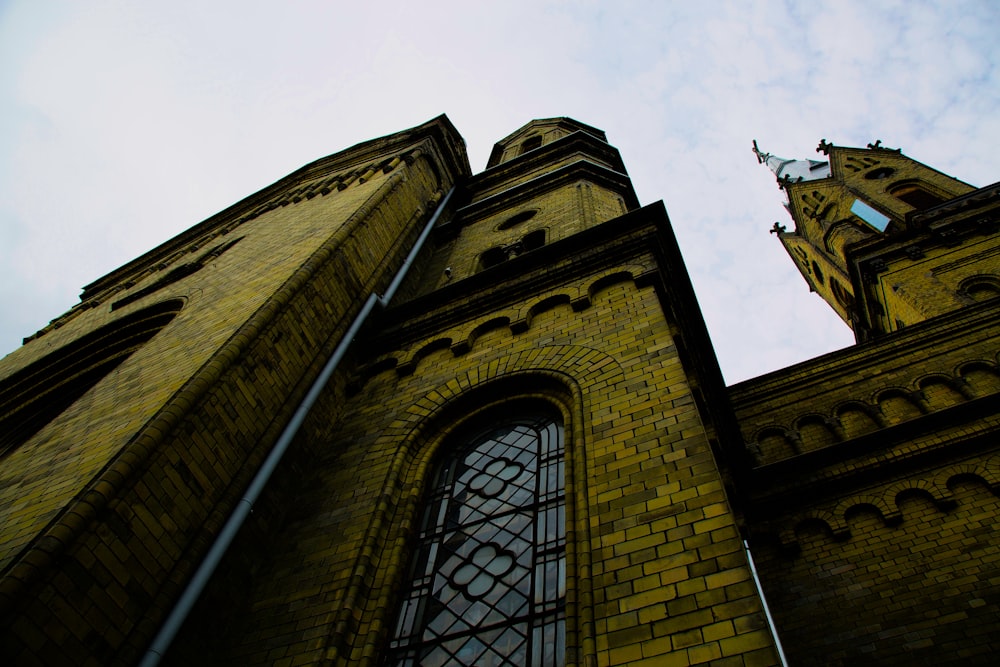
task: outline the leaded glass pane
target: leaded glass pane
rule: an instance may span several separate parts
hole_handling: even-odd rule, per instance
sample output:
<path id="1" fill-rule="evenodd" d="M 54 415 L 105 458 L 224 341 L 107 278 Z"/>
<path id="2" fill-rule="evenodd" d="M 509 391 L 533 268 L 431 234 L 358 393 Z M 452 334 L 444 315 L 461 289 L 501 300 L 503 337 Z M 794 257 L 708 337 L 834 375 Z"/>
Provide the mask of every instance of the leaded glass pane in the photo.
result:
<path id="1" fill-rule="evenodd" d="M 563 665 L 565 652 L 565 514 L 562 431 L 558 423 L 549 416 L 510 420 L 475 438 L 441 464 L 426 507 L 410 581 L 395 628 L 387 665 L 497 665 L 555 667 Z"/>

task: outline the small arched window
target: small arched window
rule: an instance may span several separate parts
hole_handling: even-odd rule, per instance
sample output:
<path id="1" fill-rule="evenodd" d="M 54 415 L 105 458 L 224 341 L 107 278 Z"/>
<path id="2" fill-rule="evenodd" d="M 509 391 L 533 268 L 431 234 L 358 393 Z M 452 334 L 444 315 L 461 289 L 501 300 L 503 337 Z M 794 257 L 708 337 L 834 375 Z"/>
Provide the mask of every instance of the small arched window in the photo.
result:
<path id="1" fill-rule="evenodd" d="M 482 269 L 487 269 L 502 263 L 508 259 L 508 253 L 506 249 L 502 247 L 496 247 L 486 250 L 480 257 L 480 261 Z"/>
<path id="2" fill-rule="evenodd" d="M 521 145 L 520 152 L 522 155 L 532 150 L 539 148 L 542 144 L 542 137 L 538 135 L 535 135 L 524 140 Z"/>
<path id="3" fill-rule="evenodd" d="M 942 203 L 945 200 L 916 183 L 907 183 L 890 189 L 890 194 L 907 204 L 918 210 L 927 209 Z"/>
<path id="4" fill-rule="evenodd" d="M 883 180 L 890 177 L 895 173 L 895 170 L 889 167 L 878 167 L 867 172 L 864 176 L 865 179 L 872 180 Z"/>
<path id="5" fill-rule="evenodd" d="M 812 272 L 817 281 L 820 285 L 824 285 L 824 275 L 820 267 L 814 259 L 812 262 Z"/>
<path id="6" fill-rule="evenodd" d="M 854 307 L 854 299 L 852 294 L 843 287 L 839 281 L 831 277 L 830 282 L 831 291 L 838 304 L 848 311 L 852 311 Z"/>
<path id="7" fill-rule="evenodd" d="M 439 463 L 422 519 L 411 572 L 389 648 L 386 665 L 516 665 L 563 666 L 565 659 L 565 516 L 564 451 L 561 422 L 547 413 L 499 421 L 464 440 Z"/>

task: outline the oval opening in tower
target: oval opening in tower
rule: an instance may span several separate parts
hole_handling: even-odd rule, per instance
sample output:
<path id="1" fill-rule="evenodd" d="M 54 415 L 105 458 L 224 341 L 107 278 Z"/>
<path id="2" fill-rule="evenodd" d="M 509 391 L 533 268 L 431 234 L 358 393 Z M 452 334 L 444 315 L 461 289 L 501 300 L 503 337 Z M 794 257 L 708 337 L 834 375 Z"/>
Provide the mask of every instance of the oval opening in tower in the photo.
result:
<path id="1" fill-rule="evenodd" d="M 866 173 L 864 177 L 869 180 L 880 180 L 885 179 L 891 176 L 895 173 L 895 170 L 889 167 L 879 167 Z"/>
<path id="2" fill-rule="evenodd" d="M 813 274 L 821 286 L 824 284 L 824 277 L 823 273 L 821 269 L 816 261 L 812 261 L 812 270 Z"/>
<path id="3" fill-rule="evenodd" d="M 533 218 L 536 214 L 538 210 L 526 210 L 518 213 L 502 222 L 496 229 L 498 230 L 506 230 Z"/>

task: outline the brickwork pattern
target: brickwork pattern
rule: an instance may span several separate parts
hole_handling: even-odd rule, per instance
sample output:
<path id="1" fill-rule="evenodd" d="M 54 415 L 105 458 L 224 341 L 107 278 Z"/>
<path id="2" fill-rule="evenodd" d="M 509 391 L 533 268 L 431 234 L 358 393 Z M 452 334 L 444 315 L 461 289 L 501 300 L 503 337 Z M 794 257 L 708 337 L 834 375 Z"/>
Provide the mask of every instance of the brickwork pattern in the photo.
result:
<path id="1" fill-rule="evenodd" d="M 990 462 L 971 464 L 940 473 L 932 486 L 915 479 L 885 490 L 881 496 L 855 499 L 848 511 L 834 510 L 843 525 L 835 532 L 820 518 L 798 524 L 795 550 L 765 541 L 755 544 L 754 558 L 791 665 L 960 665 L 989 663 L 996 651 L 996 619 L 1000 609 L 1000 541 L 993 526 L 1000 507 L 996 459 Z M 963 469 L 989 474 L 991 482 Z"/>
<path id="2" fill-rule="evenodd" d="M 891 340 L 877 341 L 862 347 L 848 348 L 732 387 L 730 391 L 745 440 L 762 465 L 834 445 L 878 430 L 995 394 L 1000 390 L 1000 327 L 996 324 L 1000 311 L 1000 302 L 981 305 L 947 319 L 896 334 Z"/>
<path id="3" fill-rule="evenodd" d="M 547 401 L 564 412 L 567 428 L 569 475 L 568 583 L 570 664 L 626 665 L 717 664 L 774 664 L 774 656 L 737 531 L 701 421 L 654 290 L 637 288 L 620 269 L 593 291 L 585 284 L 565 286 L 565 292 L 591 294 L 591 302 L 576 311 L 567 298 L 541 300 L 524 328 L 511 328 L 506 315 L 499 326 L 481 328 L 497 314 L 464 323 L 459 330 L 480 332 L 458 348 L 413 341 L 411 362 L 372 373 L 345 406 L 345 418 L 321 448 L 329 457 L 299 503 L 298 518 L 274 541 L 283 548 L 256 580 L 260 582 L 248 617 L 235 636 L 255 638 L 220 650 L 234 664 L 299 664 L 329 660 L 336 664 L 373 664 L 392 622 L 397 590 L 407 566 L 407 540 L 436 448 L 459 423 L 486 405 L 525 396 Z"/>
<path id="4" fill-rule="evenodd" d="M 857 288 L 847 276 L 854 268 L 850 259 L 851 246 L 878 239 L 884 235 L 850 210 L 858 198 L 889 218 L 895 232 L 914 227 L 910 221 L 915 208 L 892 193 L 909 184 L 917 184 L 943 201 L 970 193 L 972 187 L 892 150 L 834 147 L 829 152 L 832 174 L 830 179 L 784 184 L 796 231 L 778 235 L 809 285 L 853 327 L 856 314 L 843 297 Z M 952 262 L 972 255 L 982 261 L 980 248 L 942 248 L 939 238 L 925 238 L 913 245 L 908 254 L 898 258 L 892 271 L 877 277 L 880 305 L 885 317 L 880 330 L 891 331 L 898 328 L 897 320 L 908 326 L 965 304 L 955 287 L 968 274 L 960 270 L 947 275 L 927 274 L 930 261 L 938 269 L 943 264 L 937 255 L 948 254 Z"/>
<path id="5" fill-rule="evenodd" d="M 790 664 L 817 665 L 985 664 L 1000 647 L 995 639 L 1000 587 L 1000 544 L 989 525 L 996 513 L 1000 471 L 997 437 L 1000 432 L 1000 373 L 997 366 L 1000 301 L 995 299 L 934 319 L 864 345 L 844 350 L 729 388 L 747 443 L 756 451 L 758 467 L 747 478 L 747 525 L 758 570 Z"/>
<path id="6" fill-rule="evenodd" d="M 113 314 L 93 307 L 3 361 L 7 364 L 26 363 L 59 344 L 149 302 L 181 295 L 188 302 L 175 321 L 84 397 L 2 462 L 5 568 L 0 583 L 0 612 L 5 620 L 0 639 L 0 652 L 22 664 L 130 664 L 150 639 L 160 619 L 229 510 L 321 364 L 359 306 L 359 296 L 384 285 L 386 269 L 402 261 L 399 239 L 415 232 L 442 190 L 429 158 L 412 154 L 412 164 L 374 173 L 332 197 L 314 197 L 292 211 L 280 205 L 241 223 L 242 241 L 211 266 Z"/>

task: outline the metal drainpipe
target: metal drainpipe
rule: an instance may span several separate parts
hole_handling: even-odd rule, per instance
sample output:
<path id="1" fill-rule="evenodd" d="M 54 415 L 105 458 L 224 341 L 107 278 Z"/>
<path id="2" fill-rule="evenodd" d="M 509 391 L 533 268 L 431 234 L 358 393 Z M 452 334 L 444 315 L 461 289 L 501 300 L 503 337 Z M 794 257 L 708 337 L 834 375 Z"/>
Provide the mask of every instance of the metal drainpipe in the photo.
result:
<path id="1" fill-rule="evenodd" d="M 762 604 L 769 630 L 775 644 L 776 649 L 778 653 L 780 663 L 783 667 L 787 667 L 787 662 L 780 639 L 768 606 L 756 568 L 755 563 L 749 548 L 748 542 L 744 539 L 743 544 L 750 569 L 755 586 Z"/>
<path id="2" fill-rule="evenodd" d="M 252 510 L 253 506 L 297 433 L 308 413 L 376 304 L 384 308 L 388 305 L 454 192 L 453 186 L 439 204 L 384 294 L 380 297 L 374 293 L 370 294 L 359 313 L 337 346 L 265 460 L 170 613 L 139 664 L 142 667 L 153 667 L 157 665 L 169 647 L 241 527 Z"/>

